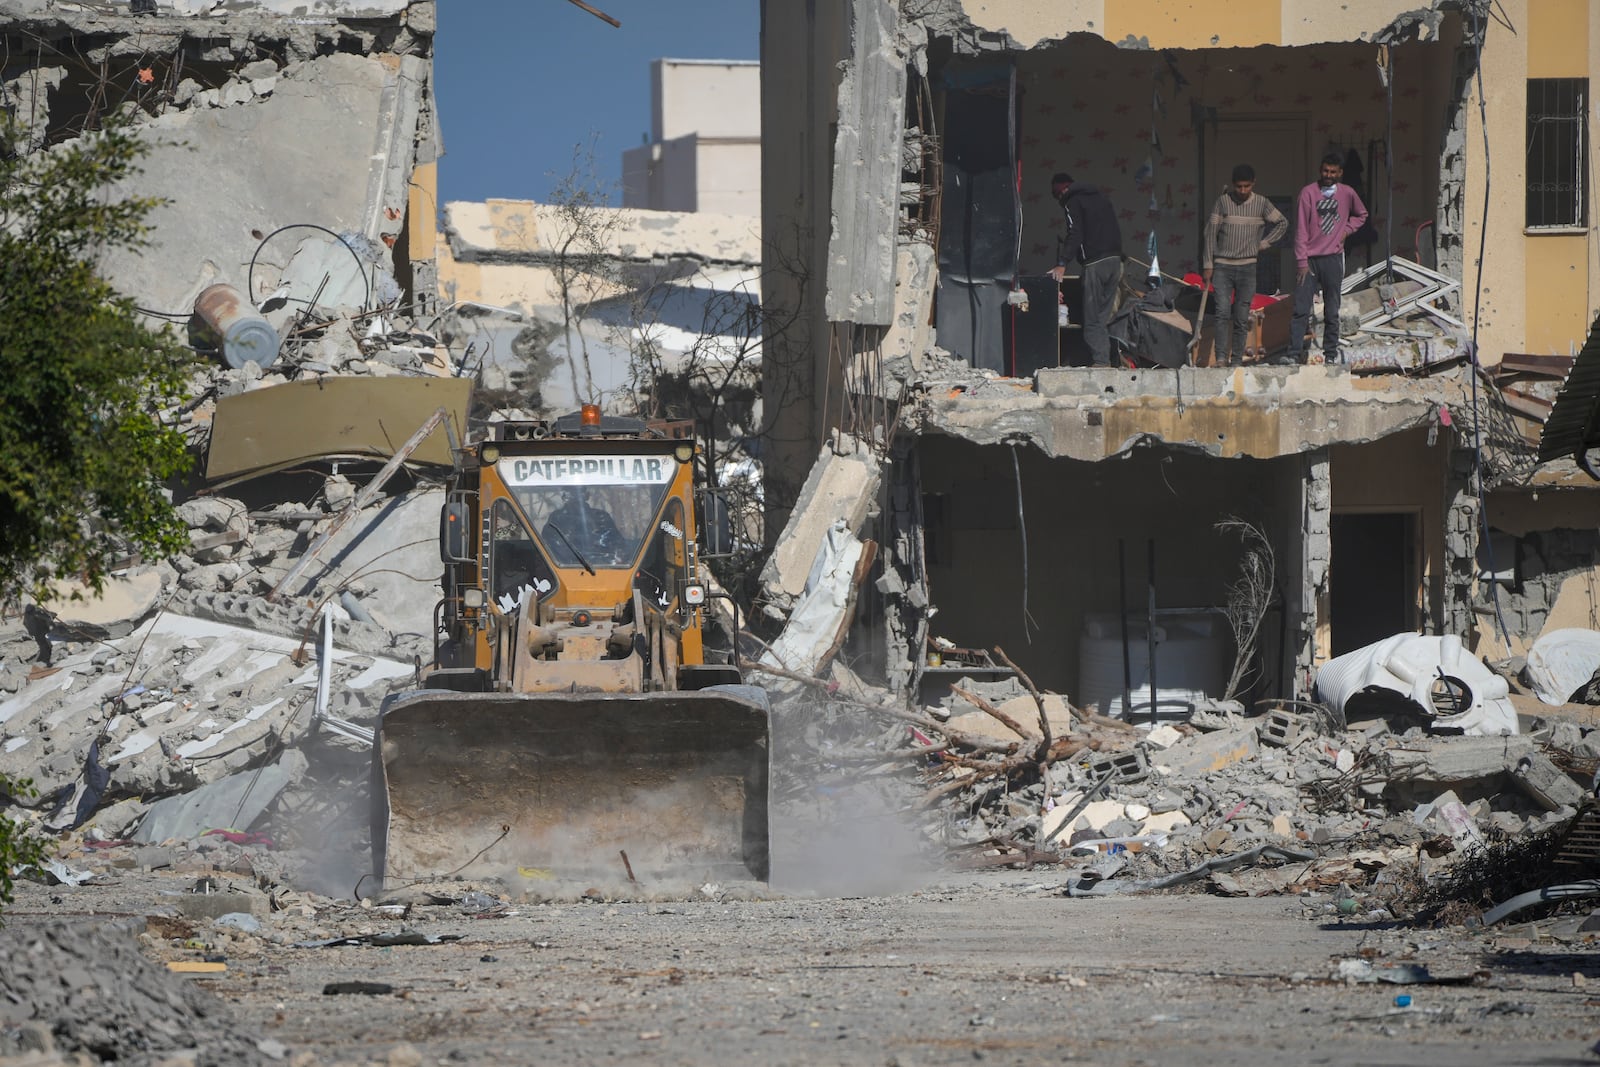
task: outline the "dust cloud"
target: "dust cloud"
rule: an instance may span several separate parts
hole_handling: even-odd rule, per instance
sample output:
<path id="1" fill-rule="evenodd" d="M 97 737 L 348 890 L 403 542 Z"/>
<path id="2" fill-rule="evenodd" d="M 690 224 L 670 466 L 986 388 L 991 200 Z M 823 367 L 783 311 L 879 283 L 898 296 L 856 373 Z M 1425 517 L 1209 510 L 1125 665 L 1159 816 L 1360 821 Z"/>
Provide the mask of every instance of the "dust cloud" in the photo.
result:
<path id="1" fill-rule="evenodd" d="M 776 703 L 771 716 L 772 801 L 770 815 L 773 889 L 783 893 L 837 896 L 869 895 L 908 891 L 926 885 L 939 871 L 933 859 L 940 851 L 930 838 L 934 828 L 916 806 L 917 788 L 907 759 L 890 756 L 883 724 L 873 722 L 858 709 L 842 710 L 838 705 L 791 699 Z M 890 734 L 904 731 L 889 725 Z"/>

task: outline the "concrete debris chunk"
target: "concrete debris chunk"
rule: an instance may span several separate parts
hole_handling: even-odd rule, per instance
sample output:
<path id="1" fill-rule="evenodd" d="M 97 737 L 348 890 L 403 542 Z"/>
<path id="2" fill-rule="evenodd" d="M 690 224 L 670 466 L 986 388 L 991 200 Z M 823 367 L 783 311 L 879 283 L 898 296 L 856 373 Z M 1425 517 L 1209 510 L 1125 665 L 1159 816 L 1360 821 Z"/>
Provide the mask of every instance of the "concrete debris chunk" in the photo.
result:
<path id="1" fill-rule="evenodd" d="M 1161 757 L 1161 762 L 1179 776 L 1201 776 L 1211 774 L 1237 763 L 1254 758 L 1260 752 L 1257 731 L 1254 726 L 1245 726 L 1190 738 L 1169 748 Z"/>
<path id="2" fill-rule="evenodd" d="M 1586 794 L 1583 788 L 1542 753 L 1534 752 L 1519 758 L 1510 769 L 1512 781 L 1529 796 L 1548 811 L 1558 811 L 1564 808 L 1575 808 L 1585 800 Z"/>

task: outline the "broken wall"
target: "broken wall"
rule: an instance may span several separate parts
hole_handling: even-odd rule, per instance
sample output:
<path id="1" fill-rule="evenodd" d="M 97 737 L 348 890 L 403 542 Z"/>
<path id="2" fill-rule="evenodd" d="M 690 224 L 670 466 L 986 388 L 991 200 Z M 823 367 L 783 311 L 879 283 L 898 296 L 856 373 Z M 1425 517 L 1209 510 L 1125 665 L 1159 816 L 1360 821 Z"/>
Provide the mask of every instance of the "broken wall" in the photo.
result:
<path id="1" fill-rule="evenodd" d="M 761 233 L 758 218 L 704 212 L 672 212 L 578 204 L 498 200 L 447 203 L 445 228 L 436 251 L 448 343 L 463 374 L 473 375 L 513 407 L 559 414 L 593 401 L 632 415 L 656 371 L 691 352 L 706 366 L 727 361 L 746 364 L 744 375 L 758 374 L 759 353 Z"/>
<path id="2" fill-rule="evenodd" d="M 846 5 L 799 5 L 779 0 L 762 0 L 761 71 L 763 285 L 761 298 L 771 321 L 784 326 L 767 331 L 763 364 L 763 396 L 769 415 L 769 440 L 764 487 L 767 531 L 782 530 L 824 437 L 823 406 L 830 377 L 827 319 L 822 304 L 831 227 L 834 128 L 839 114 L 840 62 L 850 54 L 850 15 Z"/>
<path id="3" fill-rule="evenodd" d="M 1118 576 L 1119 543 L 1124 562 L 1129 617 L 1143 620 L 1149 602 L 1148 550 L 1154 540 L 1157 608 L 1211 609 L 1226 603 L 1226 587 L 1237 577 L 1241 547 L 1238 535 L 1214 529 L 1216 521 L 1232 515 L 1259 526 L 1273 545 L 1280 569 L 1280 589 L 1292 613 L 1300 595 L 1295 580 L 1304 546 L 1301 517 L 1302 457 L 1221 462 L 1162 448 L 1138 449 L 1121 458 L 1092 463 L 1048 459 L 1032 448 L 1006 446 L 981 447 L 932 435 L 917 444 L 929 598 L 937 609 L 929 630 L 963 647 L 988 648 L 1000 643 L 1037 684 L 1075 696 L 1080 693 L 1079 649 L 1088 624 L 1113 625 L 1124 595 Z M 1274 681 L 1283 682 L 1278 658 L 1295 620 L 1275 613 L 1267 658 Z M 1217 669 L 1232 663 L 1232 638 L 1218 617 L 1211 647 Z M 1018 511 L 1018 480 L 1026 526 L 1026 555 Z"/>
<path id="4" fill-rule="evenodd" d="M 132 123 L 150 150 L 128 191 L 163 201 L 149 216 L 154 239 L 148 248 L 112 254 L 102 265 L 112 283 L 142 306 L 186 319 L 200 290 L 215 282 L 255 286 L 249 297 L 259 303 L 272 289 L 306 230 L 278 231 L 307 224 L 359 238 L 378 260 L 371 272 L 389 277 L 384 303 L 399 301 L 397 276 L 414 283 L 416 272 L 408 256 L 397 264 L 390 249 L 404 240 L 416 166 L 432 162 L 435 151 L 431 95 L 432 3 L 326 3 L 310 14 L 299 3 L 236 3 L 219 15 L 212 4 L 158 4 L 150 14 L 134 16 L 121 4 L 56 5 L 34 0 L 0 2 L 0 28 L 9 58 L 0 69 L 0 100 L 23 115 L 42 145 L 67 141 L 113 114 Z"/>
<path id="5" fill-rule="evenodd" d="M 1393 48 L 1395 149 L 1393 209 L 1389 209 L 1384 149 L 1385 95 L 1369 44 L 1321 44 L 1298 48 L 1202 49 L 1156 52 L 1120 48 L 1083 34 L 1066 42 L 1017 55 L 1023 224 L 1020 273 L 1040 275 L 1055 264 L 1057 238 L 1063 231 L 1061 209 L 1049 194 L 1050 175 L 1061 170 L 1108 192 L 1118 212 L 1127 256 L 1149 263 L 1153 245 L 1164 271 L 1175 276 L 1199 270 L 1203 228 L 1215 199 L 1225 190 L 1234 163 L 1254 164 L 1258 191 L 1291 217 L 1293 197 L 1316 175 L 1319 160 L 1329 150 L 1350 158 L 1345 181 L 1357 187 L 1375 224 L 1352 240 L 1346 257 L 1351 271 L 1382 258 L 1391 232 L 1396 253 L 1413 259 L 1418 227 L 1434 219 L 1443 133 L 1432 87 L 1448 78 L 1452 55 L 1441 43 L 1409 43 Z M 1262 275 L 1286 293 L 1293 287 L 1292 243 L 1286 238 Z"/>
<path id="6" fill-rule="evenodd" d="M 1532 493 L 1507 490 L 1490 494 L 1486 500 L 1493 552 L 1478 553 L 1479 580 L 1474 603 L 1486 632 L 1497 627 L 1492 614 L 1497 610 L 1511 636 L 1509 652 L 1523 654 L 1542 633 L 1564 628 L 1600 629 L 1600 507 L 1600 495 L 1592 491 L 1545 491 Z"/>

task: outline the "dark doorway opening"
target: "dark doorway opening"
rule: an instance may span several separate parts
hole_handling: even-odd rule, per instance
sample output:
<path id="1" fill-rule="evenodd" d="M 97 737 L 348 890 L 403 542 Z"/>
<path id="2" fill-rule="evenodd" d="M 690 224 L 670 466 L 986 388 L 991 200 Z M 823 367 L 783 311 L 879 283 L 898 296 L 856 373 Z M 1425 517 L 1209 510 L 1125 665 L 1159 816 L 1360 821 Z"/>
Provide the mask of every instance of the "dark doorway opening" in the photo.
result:
<path id="1" fill-rule="evenodd" d="M 1400 633 L 1416 631 L 1417 517 L 1411 512 L 1336 513 L 1331 521 L 1330 609 L 1331 653 L 1337 656 Z"/>

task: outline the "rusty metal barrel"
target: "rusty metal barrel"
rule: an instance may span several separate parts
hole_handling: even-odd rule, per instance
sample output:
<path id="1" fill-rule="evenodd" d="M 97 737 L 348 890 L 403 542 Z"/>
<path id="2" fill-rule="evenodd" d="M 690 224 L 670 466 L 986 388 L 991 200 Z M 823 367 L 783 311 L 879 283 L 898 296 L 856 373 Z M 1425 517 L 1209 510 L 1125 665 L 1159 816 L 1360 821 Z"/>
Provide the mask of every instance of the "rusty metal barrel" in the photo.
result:
<path id="1" fill-rule="evenodd" d="M 225 362 L 235 370 L 248 363 L 254 363 L 263 368 L 273 365 L 278 355 L 280 342 L 276 330 L 254 307 L 240 290 L 224 282 L 207 287 L 197 296 L 194 309 L 196 314 L 218 337 Z"/>

